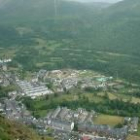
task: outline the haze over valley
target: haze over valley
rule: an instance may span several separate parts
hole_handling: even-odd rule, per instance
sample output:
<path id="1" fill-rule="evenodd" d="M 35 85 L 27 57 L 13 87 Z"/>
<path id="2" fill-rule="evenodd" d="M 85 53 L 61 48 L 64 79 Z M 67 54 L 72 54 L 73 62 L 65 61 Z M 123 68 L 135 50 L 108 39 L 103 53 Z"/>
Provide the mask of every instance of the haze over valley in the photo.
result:
<path id="1" fill-rule="evenodd" d="M 26 132 L 23 128 L 29 126 L 34 129 L 38 138 L 43 135 L 42 139 L 52 139 L 57 138 L 58 140 L 74 138 L 77 140 L 88 136 L 83 133 L 87 133 L 89 138 L 96 140 L 95 135 L 89 136 L 95 132 L 100 136 L 106 140 L 110 137 L 116 140 L 119 138 L 122 140 L 140 140 L 140 126 L 139 122 L 140 112 L 140 49 L 140 0 L 0 0 L 0 114 L 0 121 L 4 119 L 7 123 L 3 125 L 2 129 L 7 128 L 8 123 L 11 127 L 15 127 L 23 132 L 22 138 L 25 139 Z M 0 129 L 0 140 L 7 140 L 12 135 L 7 132 Z M 23 127 L 13 126 L 13 120 L 23 124 Z M 21 137 L 16 130 L 12 137 L 16 139 Z M 58 132 L 58 127 L 61 131 L 65 128 L 67 131 L 63 133 Z M 28 136 L 34 130 L 29 130 Z M 28 139 L 35 139 L 34 136 Z M 10 128 L 9 132 L 13 133 Z M 59 126 L 63 125 L 63 129 Z"/>

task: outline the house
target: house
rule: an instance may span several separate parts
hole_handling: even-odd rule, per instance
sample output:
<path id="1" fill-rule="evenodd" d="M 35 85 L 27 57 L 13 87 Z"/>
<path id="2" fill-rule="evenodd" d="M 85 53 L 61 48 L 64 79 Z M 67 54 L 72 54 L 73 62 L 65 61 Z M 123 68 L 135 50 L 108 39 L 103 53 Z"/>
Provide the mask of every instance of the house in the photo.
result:
<path id="1" fill-rule="evenodd" d="M 61 110 L 61 108 L 59 106 L 53 113 L 51 117 L 54 118 L 56 118 L 60 112 Z"/>
<path id="2" fill-rule="evenodd" d="M 4 105 L 0 103 L 0 112 L 3 112 L 4 110 Z"/>
<path id="3" fill-rule="evenodd" d="M 3 78 L 2 85 L 4 87 L 6 87 L 10 85 L 10 82 L 5 78 Z"/>
<path id="4" fill-rule="evenodd" d="M 11 59 L 0 59 L 0 64 L 7 63 L 11 62 L 13 60 Z"/>
<path id="5" fill-rule="evenodd" d="M 38 78 L 44 78 L 47 72 L 47 71 L 42 69 L 42 70 L 39 71 L 37 75 Z"/>
<path id="6" fill-rule="evenodd" d="M 139 119 L 138 117 L 135 117 L 131 119 L 131 123 L 129 131 L 132 132 L 137 132 Z"/>
<path id="7" fill-rule="evenodd" d="M 13 92 L 8 92 L 9 97 L 10 96 L 13 96 L 17 95 L 17 91 L 11 91 Z"/>
<path id="8" fill-rule="evenodd" d="M 65 78 L 67 79 L 63 79 L 62 83 L 61 83 L 63 88 L 67 91 L 68 90 L 74 88 L 76 85 L 77 87 L 78 81 L 78 79 L 76 78 Z"/>
<path id="9" fill-rule="evenodd" d="M 125 117 L 124 120 L 126 122 L 130 122 L 131 120 L 131 118 L 129 117 Z"/>
<path id="10" fill-rule="evenodd" d="M 57 107 L 57 109 L 48 113 L 46 117 L 46 118 L 51 119 L 60 119 L 66 121 L 76 121 L 80 123 L 87 122 L 92 122 L 93 118 L 95 115 L 96 114 L 95 111 L 93 111 L 89 112 L 81 108 L 77 109 L 78 110 L 73 110 L 69 109 L 66 107 Z"/>
<path id="11" fill-rule="evenodd" d="M 84 138 L 83 136 L 81 140 L 91 140 L 91 138 L 87 136 L 84 136 Z"/>
<path id="12" fill-rule="evenodd" d="M 84 136 L 84 138 L 83 136 L 81 140 L 91 140 L 88 136 Z"/>
<path id="13" fill-rule="evenodd" d="M 52 70 L 52 73 L 57 73 L 58 74 L 63 72 L 60 70 Z"/>
<path id="14" fill-rule="evenodd" d="M 58 119 L 52 119 L 48 121 L 48 125 L 54 129 L 64 131 L 71 132 L 74 128 L 74 122 L 68 122 L 62 121 Z"/>
<path id="15" fill-rule="evenodd" d="M 33 77 L 32 80 L 32 82 L 38 82 L 38 77 Z"/>
<path id="16" fill-rule="evenodd" d="M 65 106 L 64 108 L 62 108 L 59 114 L 59 118 L 62 120 L 66 118 L 64 117 L 68 114 L 69 110 L 69 108 L 68 110 Z"/>
<path id="17" fill-rule="evenodd" d="M 4 76 L 0 75 L 0 85 L 3 81 L 3 77 Z"/>

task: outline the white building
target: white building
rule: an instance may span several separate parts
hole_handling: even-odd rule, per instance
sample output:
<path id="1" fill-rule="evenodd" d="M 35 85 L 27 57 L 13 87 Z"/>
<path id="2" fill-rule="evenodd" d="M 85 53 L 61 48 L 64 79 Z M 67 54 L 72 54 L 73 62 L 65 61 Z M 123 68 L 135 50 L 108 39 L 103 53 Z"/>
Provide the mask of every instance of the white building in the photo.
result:
<path id="1" fill-rule="evenodd" d="M 5 60 L 0 59 L 0 63 L 7 63 L 12 61 L 12 59 L 3 59 Z"/>
<path id="2" fill-rule="evenodd" d="M 50 126 L 54 129 L 64 131 L 71 132 L 74 128 L 74 122 L 67 122 L 59 120 L 53 119 L 48 121 L 48 125 Z"/>
<path id="3" fill-rule="evenodd" d="M 41 85 L 34 85 L 30 82 L 24 81 L 18 81 L 17 83 L 21 89 L 22 91 L 22 95 L 28 96 L 32 98 L 35 98 L 39 96 L 43 96 L 48 94 L 52 94 L 54 93 L 45 86 L 43 85 L 39 86 Z"/>

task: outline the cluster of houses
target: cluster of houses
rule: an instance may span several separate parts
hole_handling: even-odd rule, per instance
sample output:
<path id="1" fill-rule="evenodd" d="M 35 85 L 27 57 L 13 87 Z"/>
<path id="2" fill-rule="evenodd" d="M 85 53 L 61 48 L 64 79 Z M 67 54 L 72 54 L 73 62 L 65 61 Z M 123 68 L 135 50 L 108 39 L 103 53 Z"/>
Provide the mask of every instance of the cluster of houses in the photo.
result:
<path id="1" fill-rule="evenodd" d="M 83 140 L 97 140 L 95 139 L 104 140 L 125 140 L 128 134 L 128 133 L 132 133 L 137 132 L 138 128 L 139 119 L 138 117 L 134 117 L 130 118 L 131 117 L 125 117 L 124 119 L 125 125 L 121 128 L 111 128 L 110 126 L 106 125 L 101 125 L 86 123 L 82 123 L 78 125 L 78 130 L 79 132 L 83 132 L 82 137 L 83 135 Z"/>
<path id="2" fill-rule="evenodd" d="M 78 109 L 74 111 L 70 109 L 69 109 L 66 107 L 58 107 L 56 110 L 52 111 L 49 112 L 46 117 L 48 118 L 46 119 L 52 119 L 61 120 L 69 122 L 74 122 L 72 121 L 79 123 L 89 122 L 93 122 L 93 118 L 97 116 L 96 112 L 94 111 L 89 112 L 84 109 L 80 108 L 78 108 Z"/>
<path id="3" fill-rule="evenodd" d="M 113 77 L 107 77 L 103 76 L 99 77 L 98 76 L 94 77 L 80 77 L 78 71 L 74 70 L 57 70 L 51 71 L 41 70 L 29 81 L 23 80 L 19 80 L 17 76 L 3 72 L 0 75 L 0 85 L 7 86 L 12 83 L 17 86 L 17 91 L 8 92 L 10 99 L 4 98 L 0 103 L 0 113 L 7 117 L 8 119 L 12 120 L 19 121 L 25 124 L 34 126 L 37 132 L 42 135 L 48 135 L 48 129 L 52 128 L 53 132 L 53 136 L 58 138 L 58 139 L 62 140 L 62 136 L 65 139 L 74 140 L 75 138 L 79 140 L 83 139 L 96 140 L 125 140 L 126 136 L 130 133 L 137 131 L 138 127 L 139 118 L 136 117 L 132 118 L 127 117 L 125 120 L 128 123 L 121 128 L 113 128 L 109 126 L 105 125 L 100 125 L 94 124 L 93 119 L 95 117 L 97 117 L 97 113 L 94 111 L 89 112 L 85 109 L 79 108 L 76 110 L 72 110 L 65 107 L 60 107 L 47 113 L 45 117 L 37 119 L 28 111 L 23 103 L 15 100 L 16 95 L 23 96 L 27 96 L 33 98 L 33 99 L 40 96 L 49 95 L 56 93 L 67 91 L 73 88 L 77 87 L 81 87 L 81 89 L 86 89 L 84 88 L 90 87 L 95 89 L 102 88 L 104 89 L 113 84 L 109 81 L 112 81 Z M 76 136 L 70 135 L 73 131 L 75 127 L 77 129 Z M 45 85 L 49 85 L 47 83 L 52 84 L 52 88 L 49 88 Z M 69 134 L 69 138 L 68 137 Z"/>
<path id="4" fill-rule="evenodd" d="M 0 85 L 4 87 L 8 87 L 6 86 L 10 85 L 10 81 L 9 80 L 5 74 L 0 74 Z"/>
<path id="5" fill-rule="evenodd" d="M 80 108 L 79 108 L 76 110 L 72 110 L 65 107 L 58 107 L 57 109 L 49 112 L 45 118 L 45 120 L 48 120 L 48 125 L 46 126 L 50 127 L 55 130 L 70 132 L 73 130 L 75 125 L 76 125 L 78 133 L 78 136 L 79 134 L 80 138 L 84 138 L 85 134 L 86 133 L 89 139 L 90 140 L 125 140 L 129 132 L 136 132 L 138 127 L 139 118 L 137 117 L 127 119 L 128 122 L 129 120 L 129 124 L 122 126 L 124 127 L 118 128 L 113 128 L 107 125 L 100 125 L 94 124 L 93 118 L 97 117 L 97 113 L 94 111 L 89 112 L 84 109 Z M 126 121 L 126 117 L 124 120 Z"/>
<path id="6" fill-rule="evenodd" d="M 3 71 L 7 71 L 7 63 L 11 62 L 13 60 L 11 59 L 0 59 L 0 67 Z"/>
<path id="7" fill-rule="evenodd" d="M 79 123 L 81 122 L 85 123 L 83 122 L 91 122 L 93 118 L 96 114 L 94 111 L 90 112 L 89 112 L 85 110 L 80 108 L 75 111 L 69 109 L 65 107 L 59 107 L 55 110 L 53 110 L 46 114 L 48 115 L 43 118 L 36 120 L 36 123 L 40 125 L 36 125 L 34 121 L 34 123 L 37 127 L 37 129 L 41 134 L 46 132 L 45 130 L 48 128 L 50 128 L 58 132 L 58 131 L 62 131 L 63 132 L 68 133 L 72 132 L 73 128 L 74 130 L 75 122 Z"/>
<path id="8" fill-rule="evenodd" d="M 15 101 L 17 100 L 11 99 L 6 98 L 2 100 L 0 104 L 0 110 L 1 114 L 5 116 L 7 118 L 11 120 L 19 121 L 21 122 L 25 122 L 25 120 L 31 120 L 33 117 L 23 104 L 20 102 Z"/>
<path id="9" fill-rule="evenodd" d="M 45 117 L 41 118 L 38 119 L 31 115 L 31 113 L 27 110 L 25 106 L 22 102 L 11 99 L 6 98 L 0 101 L 0 113 L 2 114 L 9 119 L 12 120 L 21 122 L 25 124 L 34 126 L 34 127 L 39 134 L 43 135 L 47 135 L 48 133 L 48 129 L 52 129 L 53 131 L 52 135 L 55 137 L 59 137 L 60 139 L 60 135 L 61 133 L 61 137 L 66 136 L 67 136 L 72 133 L 75 127 L 77 128 L 76 136 L 70 136 L 72 140 L 76 137 L 80 138 L 79 139 L 79 140 L 87 138 L 90 140 L 125 140 L 128 133 L 137 131 L 139 118 L 136 117 L 132 118 L 125 118 L 125 121 L 129 122 L 121 128 L 113 128 L 107 125 L 100 125 L 94 124 L 93 119 L 95 117 L 97 117 L 97 113 L 94 111 L 89 112 L 84 109 L 80 108 L 76 110 L 71 110 L 65 107 L 57 107 L 57 109 L 50 111 Z"/>
<path id="10" fill-rule="evenodd" d="M 16 85 L 17 89 L 18 90 L 14 92 L 16 92 L 18 96 L 28 96 L 34 99 L 35 98 L 40 96 L 49 95 L 55 93 L 63 93 L 70 90 L 74 88 L 81 87 L 81 89 L 84 89 L 88 87 L 94 88 L 95 90 L 99 88 L 107 88 L 109 81 L 112 80 L 112 77 L 104 77 L 106 76 L 98 77 L 80 77 L 79 75 L 79 71 L 75 70 L 55 70 L 51 71 L 41 70 L 37 73 L 35 73 L 35 76 L 30 80 L 21 80 L 20 81 L 19 76 L 12 74 L 9 72 L 2 72 L 2 74 L 0 74 L 0 85 L 5 86 L 5 87 L 11 84 L 12 84 Z M 51 89 L 49 86 L 47 85 L 51 85 Z"/>
<path id="11" fill-rule="evenodd" d="M 121 128 L 111 128 L 110 126 L 106 125 L 88 124 L 90 123 L 83 123 L 78 125 L 78 130 L 79 132 L 88 133 L 92 133 L 93 136 L 96 137 L 94 136 L 98 137 L 96 136 L 105 137 L 107 139 L 112 139 L 119 140 L 117 139 L 124 140 L 125 140 L 128 134 L 128 128 L 129 127 L 125 126 Z"/>
<path id="12" fill-rule="evenodd" d="M 65 107 L 64 108 L 58 107 L 56 110 L 49 112 L 47 116 L 45 117 L 49 120 L 58 121 L 58 122 L 68 122 L 72 124 L 72 126 L 75 124 L 73 124 L 75 121 L 78 128 L 78 131 L 81 137 L 83 133 L 92 134 L 88 137 L 90 138 L 94 138 L 94 140 L 102 139 L 112 139 L 116 140 L 121 139 L 119 140 L 124 140 L 128 134 L 128 126 L 125 126 L 121 128 L 113 128 L 107 125 L 100 125 L 94 124 L 93 119 L 95 117 L 97 117 L 97 113 L 94 111 L 89 112 L 84 109 L 80 108 L 74 111 L 69 109 Z M 52 128 L 56 128 L 62 131 L 62 130 L 64 131 L 68 130 L 63 124 L 63 123 L 61 125 L 61 127 L 51 126 Z M 71 127 L 71 129 L 69 129 L 69 131 L 72 131 L 74 127 Z M 68 127 L 70 128 L 70 126 Z"/>
<path id="13" fill-rule="evenodd" d="M 67 70 L 59 70 L 47 71 L 43 70 L 39 71 L 38 76 L 42 78 L 43 80 L 44 81 L 52 84 L 53 89 L 56 93 L 59 92 L 69 91 L 71 89 L 77 87 L 81 87 L 81 89 L 86 89 L 84 88 L 90 87 L 96 90 L 100 88 L 104 88 L 103 89 L 107 88 L 107 85 L 108 87 L 111 80 L 112 82 L 113 77 L 106 77 L 102 75 L 88 76 L 90 75 L 85 76 L 81 76 L 81 73 L 86 72 L 88 71 L 84 70 L 86 71 L 71 70 L 69 69 Z"/>

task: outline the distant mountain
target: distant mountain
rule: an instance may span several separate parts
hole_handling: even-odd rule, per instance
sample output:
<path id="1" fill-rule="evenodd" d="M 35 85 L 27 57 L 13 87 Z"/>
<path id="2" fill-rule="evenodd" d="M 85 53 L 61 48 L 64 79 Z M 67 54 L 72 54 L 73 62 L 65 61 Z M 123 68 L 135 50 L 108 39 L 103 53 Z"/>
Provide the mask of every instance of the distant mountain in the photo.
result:
<path id="1" fill-rule="evenodd" d="M 0 2 L 2 3 L 0 9 L 0 19 L 3 19 L 5 23 L 7 20 L 7 22 L 12 21 L 13 23 L 15 19 L 17 23 L 18 22 L 21 21 L 21 23 L 25 21 L 26 19 L 26 22 L 31 21 L 36 21 L 40 20 L 40 22 L 45 20 L 49 18 L 55 18 L 57 15 L 58 19 L 60 16 L 77 16 L 84 15 L 87 13 L 92 12 L 88 10 L 92 10 L 96 9 L 97 10 L 98 5 L 99 5 L 99 9 L 101 6 L 100 4 L 92 4 L 94 6 L 92 7 L 88 7 L 90 6 L 77 2 L 68 2 L 60 0 L 57 0 L 56 4 L 53 0 L 14 0 L 10 0 L 6 2 Z"/>
<path id="2" fill-rule="evenodd" d="M 111 3 L 115 3 L 120 1 L 122 0 L 65 0 L 68 1 L 76 1 L 88 3 L 89 2 L 102 2 Z"/>
<path id="3" fill-rule="evenodd" d="M 87 2 L 89 3 L 84 3 L 86 4 L 90 6 L 92 7 L 90 8 L 94 8 L 101 9 L 107 8 L 112 5 L 111 3 L 99 2 Z"/>
<path id="4" fill-rule="evenodd" d="M 140 26 L 140 1 L 138 0 L 125 0 L 123 1 L 118 3 L 111 6 L 103 11 L 100 16 L 101 17 L 100 24 L 101 28 L 99 29 L 105 34 L 101 34 L 107 39 L 103 42 L 109 47 L 109 49 L 113 48 L 115 52 L 116 48 L 122 50 L 126 53 L 128 52 L 132 54 L 132 53 L 136 53 L 138 52 L 134 50 L 137 48 L 137 50 L 140 43 L 139 38 L 140 34 L 139 30 L 140 32 L 139 24 Z M 110 44 L 111 42 L 112 44 L 112 45 Z"/>
<path id="5" fill-rule="evenodd" d="M 4 40 L 4 43 L 6 38 L 6 41 L 9 37 L 9 43 L 11 39 L 11 43 L 12 42 L 16 40 L 11 36 L 7 36 L 11 33 L 11 29 L 14 34 L 15 34 L 15 38 L 19 38 L 17 30 L 14 31 L 14 28 L 23 27 L 33 31 L 35 33 L 30 36 L 36 36 L 41 33 L 45 34 L 47 33 L 51 38 L 55 36 L 55 40 L 58 36 L 63 35 L 71 37 L 82 33 L 79 33 L 80 30 L 91 25 L 92 19 L 100 10 L 101 9 L 96 6 L 83 4 L 83 3 L 58 0 L 55 4 L 53 0 L 8 0 L 6 3 L 4 2 L 0 9 L 0 27 L 2 31 L 0 33 L 1 40 Z M 5 32 L 4 36 L 3 32 Z M 22 39 L 17 39 L 20 40 Z"/>

